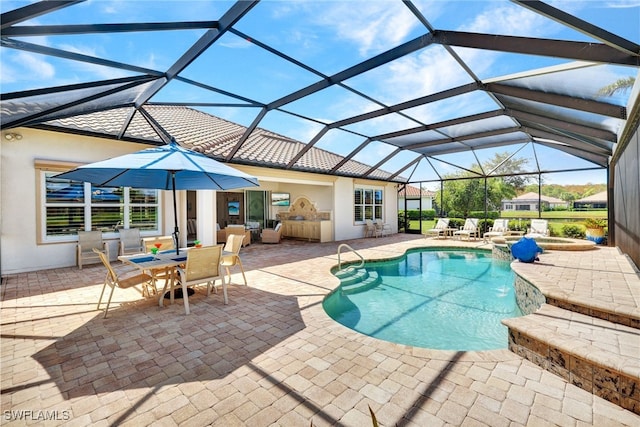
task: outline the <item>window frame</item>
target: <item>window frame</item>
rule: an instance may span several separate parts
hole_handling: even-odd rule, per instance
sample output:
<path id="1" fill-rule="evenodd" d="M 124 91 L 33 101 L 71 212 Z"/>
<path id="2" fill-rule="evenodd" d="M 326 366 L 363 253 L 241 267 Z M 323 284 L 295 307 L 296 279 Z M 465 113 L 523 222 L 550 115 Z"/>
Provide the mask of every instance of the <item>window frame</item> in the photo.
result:
<path id="1" fill-rule="evenodd" d="M 378 220 L 382 220 L 384 223 L 386 197 L 385 192 L 385 187 L 381 186 L 361 184 L 355 183 L 352 192 L 353 201 L 352 206 L 353 206 L 352 217 L 354 225 L 363 225 L 367 219 Z M 356 203 L 356 193 L 359 191 L 363 192 L 361 196 L 362 203 Z M 357 207 L 361 207 L 361 219 L 356 219 Z M 370 218 L 367 216 L 368 208 L 369 208 L 371 213 Z M 370 202 L 367 203 L 368 192 L 370 195 Z M 375 215 L 379 209 L 380 215 Z"/>
<path id="2" fill-rule="evenodd" d="M 109 207 L 119 206 L 122 210 L 122 216 L 123 228 L 129 228 L 131 224 L 130 211 L 132 207 L 149 206 L 157 209 L 155 229 L 141 230 L 141 235 L 146 236 L 160 235 L 162 220 L 162 194 L 161 190 L 156 190 L 156 202 L 147 204 L 130 201 L 130 195 L 131 187 L 123 187 L 123 200 L 116 203 L 93 202 L 90 196 L 92 187 L 90 183 L 83 183 L 85 196 L 83 202 L 56 203 L 47 203 L 47 176 L 66 171 L 79 165 L 65 162 L 36 161 L 36 179 L 37 187 L 36 196 L 38 205 L 37 214 L 37 244 L 76 242 L 78 238 L 77 233 L 61 235 L 47 235 L 47 207 L 82 207 L 84 211 L 84 216 L 83 220 L 84 230 L 92 230 L 92 208 Z M 120 236 L 116 229 L 108 232 L 103 231 L 103 239 L 116 239 Z"/>

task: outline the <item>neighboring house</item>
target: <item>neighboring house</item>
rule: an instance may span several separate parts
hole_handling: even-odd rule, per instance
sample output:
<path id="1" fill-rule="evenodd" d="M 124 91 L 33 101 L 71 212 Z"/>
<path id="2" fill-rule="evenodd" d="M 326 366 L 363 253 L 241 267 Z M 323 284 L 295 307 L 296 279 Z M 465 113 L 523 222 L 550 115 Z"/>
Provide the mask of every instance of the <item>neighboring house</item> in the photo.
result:
<path id="1" fill-rule="evenodd" d="M 97 197 L 61 197 L 58 190 L 70 184 L 57 181 L 53 175 L 80 165 L 137 151 L 163 142 L 137 112 L 122 139 L 116 139 L 121 128 L 112 125 L 114 115 L 129 114 L 123 108 L 46 122 L 46 126 L 13 128 L 19 139 L 2 138 L 1 199 L 0 207 L 2 246 L 0 262 L 2 275 L 76 265 L 77 229 L 100 229 L 109 245 L 112 258 L 117 255 L 118 229 L 139 222 L 144 236 L 170 235 L 173 230 L 173 210 L 170 192 L 123 188 L 115 190 L 117 198 Z M 237 143 L 245 133 L 246 127 L 185 107 L 145 106 L 146 112 L 181 145 L 222 161 L 233 149 L 238 150 L 229 165 L 258 178 L 260 186 L 249 191 L 218 192 L 210 190 L 178 191 L 177 198 L 181 245 L 187 245 L 187 230 L 195 229 L 199 240 L 205 245 L 216 244 L 217 224 L 221 222 L 231 200 L 240 202 L 241 215 L 232 219 L 239 223 L 257 220 L 249 211 L 255 207 L 265 225 L 271 224 L 291 207 L 273 203 L 272 194 L 287 194 L 292 205 L 300 197 L 310 200 L 317 211 L 329 217 L 331 241 L 363 237 L 365 219 L 380 219 L 392 226 L 392 232 L 397 232 L 397 182 L 384 181 L 391 174 L 377 169 L 366 179 L 360 175 L 371 167 L 352 160 L 344 162 L 337 174 L 329 171 L 345 159 L 341 156 L 313 147 L 296 161 L 292 160 L 300 151 L 304 144 L 259 128 L 255 129 L 241 145 Z M 84 184 L 85 192 L 88 196 L 101 190 Z"/>
<path id="2" fill-rule="evenodd" d="M 607 200 L 607 190 L 587 197 L 573 201 L 573 209 L 605 209 L 608 207 Z"/>
<path id="3" fill-rule="evenodd" d="M 540 196 L 536 193 L 532 192 L 528 192 L 517 197 L 511 200 L 502 200 L 502 210 L 507 211 L 539 211 L 539 202 L 542 202 L 542 209 L 569 208 L 568 202 L 557 198 L 542 195 Z"/>
<path id="4" fill-rule="evenodd" d="M 420 209 L 425 210 L 434 209 L 433 204 L 435 193 L 428 190 L 422 190 L 418 187 L 406 185 L 406 187 L 398 192 L 398 210 L 416 210 Z M 406 209 L 405 206 L 405 198 L 406 200 Z"/>

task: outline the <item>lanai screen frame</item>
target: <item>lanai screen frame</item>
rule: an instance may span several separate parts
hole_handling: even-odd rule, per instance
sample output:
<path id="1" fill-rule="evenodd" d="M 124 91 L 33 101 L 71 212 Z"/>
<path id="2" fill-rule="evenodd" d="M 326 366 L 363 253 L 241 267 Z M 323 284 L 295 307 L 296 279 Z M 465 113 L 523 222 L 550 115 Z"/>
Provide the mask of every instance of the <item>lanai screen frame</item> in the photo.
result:
<path id="1" fill-rule="evenodd" d="M 601 66 L 628 67 L 637 71 L 640 67 L 640 48 L 638 44 L 542 2 L 514 0 L 513 5 L 529 10 L 588 38 L 589 42 L 466 32 L 435 28 L 418 4 L 410 1 L 400 3 L 424 28 L 420 34 L 342 70 L 329 74 L 306 64 L 254 36 L 241 26 L 260 1 L 238 1 L 212 20 L 191 21 L 98 23 L 59 25 L 32 25 L 30 21 L 67 8 L 78 7 L 83 1 L 38 2 L 2 13 L 0 46 L 7 49 L 108 67 L 130 73 L 128 77 L 5 93 L 0 94 L 3 104 L 1 116 L 3 130 L 24 126 L 65 131 L 61 121 L 75 116 L 124 108 L 130 110 L 116 132 L 99 134 L 103 137 L 146 143 L 166 143 L 174 135 L 147 107 L 157 105 L 199 108 L 250 108 L 258 111 L 253 120 L 227 151 L 215 157 L 229 163 L 252 164 L 242 153 L 245 146 L 258 132 L 263 121 L 271 112 L 317 124 L 318 132 L 298 146 L 297 151 L 281 163 L 271 163 L 269 167 L 407 184 L 412 182 L 413 171 L 432 156 L 528 143 L 551 147 L 589 162 L 596 168 L 606 168 L 619 142 L 619 133 L 608 123 L 612 118 L 623 125 L 627 118 L 627 106 L 623 100 L 610 100 L 584 93 L 567 91 L 547 76 L 552 75 L 570 75 Z M 265 103 L 186 76 L 184 71 L 229 33 L 315 78 L 312 83 Z M 157 70 L 33 42 L 35 37 L 182 30 L 201 31 L 201 36 L 166 70 Z M 386 103 L 361 91 L 350 82 L 397 60 L 436 47 L 445 54 L 465 73 L 465 83 L 396 103 Z M 507 76 L 481 78 L 460 53 L 460 48 L 563 59 L 570 62 Z M 294 104 L 331 88 L 368 100 L 378 108 L 332 121 L 321 120 L 297 112 Z M 468 95 L 481 96 L 494 101 L 495 108 L 433 122 L 420 122 L 413 113 L 418 109 Z M 308 165 L 308 158 L 319 151 L 324 136 L 337 130 L 363 140 L 355 148 L 328 166 Z M 226 97 L 233 102 L 156 102 L 152 99 L 171 82 L 178 82 Z M 411 120 L 414 125 L 379 134 L 365 134 L 359 129 L 368 122 L 392 115 Z M 388 153 L 377 164 L 353 166 L 360 152 L 369 149 L 374 143 L 388 147 Z M 143 117 L 155 135 L 152 139 L 127 135 L 135 117 Z M 389 170 L 392 159 L 405 154 L 413 157 L 402 166 Z M 179 143 L 190 147 L 195 141 L 177 139 Z M 561 172 L 565 169 L 547 171 L 539 169 L 533 173 Z M 84 133 L 81 129 L 67 128 L 69 132 Z"/>

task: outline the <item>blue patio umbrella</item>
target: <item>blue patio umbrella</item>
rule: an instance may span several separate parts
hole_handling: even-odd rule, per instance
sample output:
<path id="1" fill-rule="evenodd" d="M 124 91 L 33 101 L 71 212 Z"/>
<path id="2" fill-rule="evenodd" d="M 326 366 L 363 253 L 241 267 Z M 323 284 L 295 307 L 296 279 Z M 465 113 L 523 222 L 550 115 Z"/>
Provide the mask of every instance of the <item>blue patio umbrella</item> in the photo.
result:
<path id="1" fill-rule="evenodd" d="M 172 190 L 175 223 L 173 235 L 178 252 L 179 233 L 175 190 L 199 190 L 203 189 L 224 190 L 259 186 L 258 179 L 197 152 L 180 147 L 173 138 L 170 143 L 163 146 L 145 149 L 137 152 L 81 166 L 73 170 L 56 175 L 56 178 L 87 182 L 103 187 L 128 187 L 152 189 Z"/>

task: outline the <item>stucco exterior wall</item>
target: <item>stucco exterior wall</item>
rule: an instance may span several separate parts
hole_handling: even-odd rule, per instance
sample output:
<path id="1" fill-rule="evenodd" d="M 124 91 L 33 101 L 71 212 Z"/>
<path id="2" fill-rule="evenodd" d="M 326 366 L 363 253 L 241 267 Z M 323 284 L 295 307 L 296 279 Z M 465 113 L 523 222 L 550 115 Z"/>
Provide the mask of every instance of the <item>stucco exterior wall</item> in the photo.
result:
<path id="1" fill-rule="evenodd" d="M 39 202 L 37 198 L 38 175 L 34 166 L 37 160 L 50 160 L 66 162 L 89 163 L 143 149 L 143 145 L 102 139 L 22 128 L 12 130 L 22 135 L 22 140 L 7 141 L 2 137 L 1 167 L 0 171 L 1 185 L 0 213 L 1 217 L 0 230 L 0 269 L 3 275 L 11 273 L 47 269 L 57 267 L 72 266 L 76 264 L 76 246 L 74 242 L 38 244 L 37 228 L 36 224 Z M 172 209 L 166 209 L 169 198 L 163 196 L 162 223 L 168 231 L 173 221 Z M 117 240 L 109 240 L 112 257 L 117 253 Z"/>
<path id="2" fill-rule="evenodd" d="M 76 265 L 76 245 L 73 241 L 61 243 L 38 243 L 37 222 L 39 206 L 37 174 L 34 163 L 38 160 L 84 163 L 89 163 L 141 150 L 144 145 L 119 141 L 23 128 L 11 130 L 24 136 L 21 140 L 8 141 L 1 137 L 0 156 L 0 271 L 2 275 Z M 316 203 L 318 211 L 333 211 L 334 239 L 343 240 L 363 237 L 364 225 L 355 224 L 353 220 L 353 199 L 354 179 L 350 178 L 240 165 L 231 166 L 257 177 L 261 185 L 253 190 L 290 192 L 292 202 L 296 197 L 305 196 Z M 197 191 L 197 220 L 198 238 L 206 245 L 215 243 L 216 205 L 215 192 L 210 190 Z M 363 184 L 384 188 L 385 205 L 384 220 L 390 224 L 393 232 L 397 232 L 397 185 L 378 181 L 358 180 Z M 161 234 L 170 235 L 174 224 L 171 192 L 161 192 Z M 177 196 L 178 222 L 181 231 L 186 229 L 186 191 L 178 191 Z M 108 241 L 112 258 L 117 258 L 117 237 Z M 270 218 L 275 220 L 277 211 L 285 209 L 273 207 L 270 211 Z M 186 245 L 186 232 L 181 232 L 182 245 Z"/>

